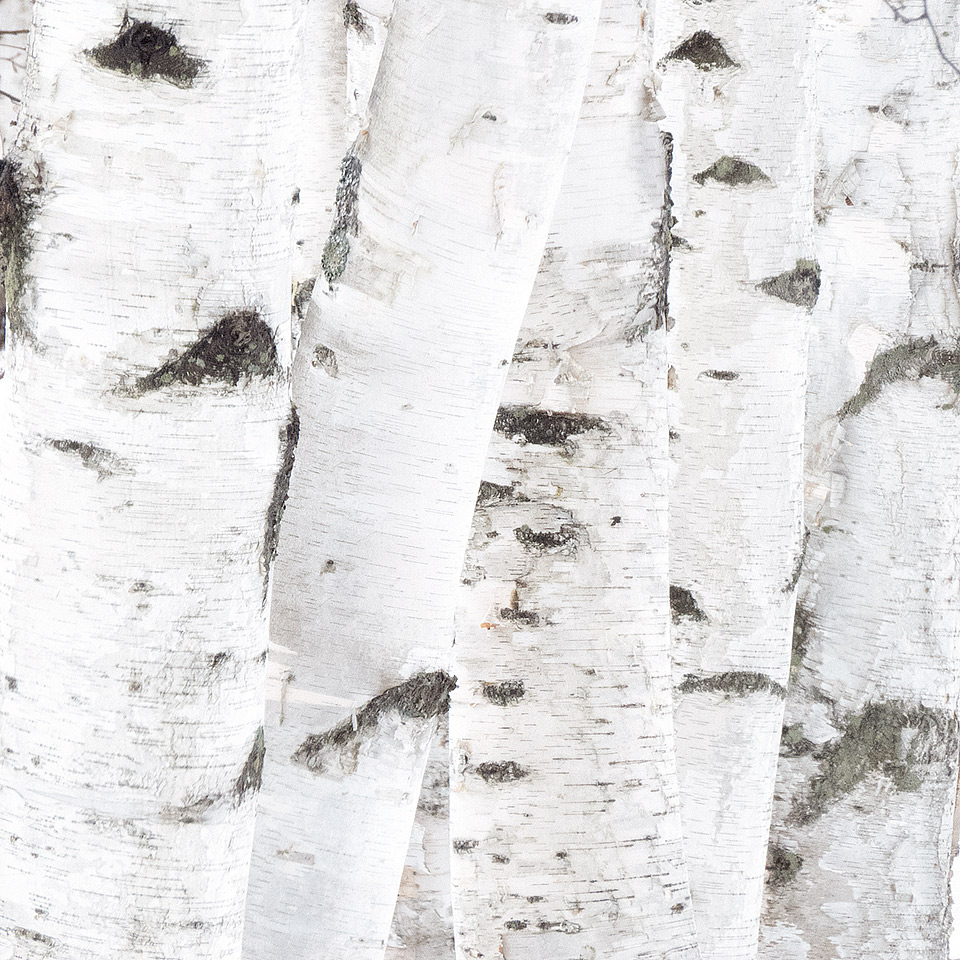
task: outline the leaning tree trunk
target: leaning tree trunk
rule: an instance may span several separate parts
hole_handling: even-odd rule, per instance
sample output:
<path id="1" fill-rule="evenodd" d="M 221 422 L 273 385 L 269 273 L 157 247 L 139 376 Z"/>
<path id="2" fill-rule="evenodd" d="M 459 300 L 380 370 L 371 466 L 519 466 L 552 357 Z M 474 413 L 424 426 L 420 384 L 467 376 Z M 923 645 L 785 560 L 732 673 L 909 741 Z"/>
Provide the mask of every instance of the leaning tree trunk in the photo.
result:
<path id="1" fill-rule="evenodd" d="M 948 871 L 955 851 L 954 814 L 957 780 L 960 609 L 957 604 L 960 509 L 954 494 L 960 469 L 957 405 L 960 388 L 960 307 L 956 290 L 958 133 L 953 119 L 960 105 L 960 73 L 944 56 L 957 5 L 929 3 L 929 18 L 909 21 L 880 2 L 826 3 L 822 15 L 819 84 L 822 166 L 818 190 L 818 242 L 825 282 L 811 343 L 807 465 L 809 541 L 795 631 L 795 678 L 788 698 L 771 850 L 762 954 L 771 960 L 827 960 L 862 955 L 881 960 L 944 960 L 949 932 Z"/>
<path id="2" fill-rule="evenodd" d="M 671 230 L 666 159 L 650 82 L 650 14 L 632 0 L 605 1 L 587 91 L 549 242 L 516 350 L 491 444 L 464 574 L 455 651 L 459 683 L 450 716 L 453 779 L 450 802 L 457 957 L 698 957 L 683 857 L 672 730 L 667 547 L 667 414 L 665 282 Z"/>
<path id="3" fill-rule="evenodd" d="M 443 5 L 405 0 L 394 14 L 370 108 L 370 123 L 343 162 L 336 214 L 295 363 L 294 392 L 304 425 L 275 597 L 277 653 L 286 673 L 268 717 L 268 764 L 249 896 L 245 950 L 250 958 L 382 957 L 430 740 L 455 680 L 441 669 L 451 640 L 454 600 L 474 501 L 500 390 L 539 259 L 579 108 L 598 10 L 597 0 L 578 0 L 561 14 L 532 2 L 453 0 Z"/>
<path id="4" fill-rule="evenodd" d="M 788 667 L 801 526 L 802 439 L 806 314 L 818 295 L 819 271 L 812 259 L 811 8 L 806 4 L 772 6 L 759 0 L 693 5 L 673 1 L 657 21 L 663 68 L 664 127 L 675 134 L 673 192 L 677 222 L 670 276 L 670 379 L 675 399 L 671 424 L 673 471 L 670 493 L 671 604 L 674 624 L 675 724 L 685 844 L 699 938 L 705 960 L 755 956 L 775 769 Z"/>
<path id="5" fill-rule="evenodd" d="M 165 3 L 162 18 L 152 22 L 118 14 L 113 0 L 42 0 L 37 4 L 31 68 L 20 136 L 0 175 L 0 206 L 7 289 L 7 375 L 0 384 L 3 467 L 0 482 L 0 828 L 5 839 L 0 866 L 0 918 L 9 957 L 115 960 L 142 957 L 237 958 L 263 753 L 262 700 L 266 646 L 266 582 L 285 493 L 289 405 L 285 369 L 289 350 L 289 205 L 293 182 L 289 53 L 294 31 L 286 1 L 195 0 Z"/>

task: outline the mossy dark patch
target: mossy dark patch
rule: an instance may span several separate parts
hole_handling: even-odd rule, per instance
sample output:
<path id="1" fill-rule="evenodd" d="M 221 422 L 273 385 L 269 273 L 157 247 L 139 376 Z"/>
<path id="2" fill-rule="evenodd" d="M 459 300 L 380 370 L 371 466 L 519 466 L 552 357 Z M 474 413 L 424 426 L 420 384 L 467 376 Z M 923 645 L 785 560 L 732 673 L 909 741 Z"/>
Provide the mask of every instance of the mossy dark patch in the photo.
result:
<path id="1" fill-rule="evenodd" d="M 686 694 L 697 692 L 716 692 L 731 696 L 741 697 L 759 693 L 772 695 L 783 699 L 786 695 L 785 688 L 770 677 L 758 672 L 729 671 L 706 676 L 686 675 L 678 687 L 679 692 Z"/>
<path id="2" fill-rule="evenodd" d="M 712 379 L 729 382 L 739 379 L 740 374 L 734 371 L 722 370 L 707 370 L 702 372 L 702 375 Z"/>
<path id="3" fill-rule="evenodd" d="M 591 431 L 608 431 L 610 427 L 600 418 L 583 414 L 547 411 L 528 406 L 505 406 L 500 408 L 495 419 L 494 430 L 499 433 L 521 443 L 550 446 L 563 446 L 571 437 Z"/>
<path id="4" fill-rule="evenodd" d="M 804 736 L 802 724 L 783 725 L 781 734 L 780 747 L 780 755 L 786 757 L 797 757 L 807 755 L 816 750 L 816 745 Z"/>
<path id="5" fill-rule="evenodd" d="M 292 761 L 320 774 L 328 769 L 331 762 L 350 752 L 355 758 L 362 742 L 373 737 L 382 718 L 392 713 L 406 720 L 424 721 L 433 719 L 449 711 L 450 694 L 456 687 L 456 679 L 443 671 L 415 675 L 404 682 L 385 691 L 364 704 L 353 716 L 325 733 L 308 736 L 292 756 Z"/>
<path id="6" fill-rule="evenodd" d="M 358 205 L 359 186 L 362 167 L 360 159 L 351 150 L 341 162 L 341 174 L 336 194 L 334 219 L 329 236 L 322 253 L 321 266 L 328 283 L 332 284 L 340 278 L 346 268 L 350 250 L 350 238 L 358 236 L 359 228 Z"/>
<path id="7" fill-rule="evenodd" d="M 767 294 L 797 305 L 811 309 L 817 304 L 820 287 L 820 268 L 818 262 L 811 260 L 801 259 L 796 261 L 796 268 L 764 280 L 757 287 Z"/>
<path id="8" fill-rule="evenodd" d="M 0 349 L 5 348 L 7 328 L 13 341 L 26 335 L 31 337 L 25 317 L 25 307 L 23 300 L 27 285 L 26 265 L 32 253 L 33 235 L 30 225 L 39 208 L 40 174 L 27 177 L 22 163 L 12 156 L 0 160 L 0 252 L 2 256 L 3 282 L 5 294 L 3 308 L 3 322 L 0 326 Z"/>
<path id="9" fill-rule="evenodd" d="M 151 23 L 132 19 L 125 14 L 118 34 L 114 40 L 86 51 L 87 56 L 100 67 L 140 79 L 162 79 L 183 88 L 191 87 L 206 64 L 203 60 L 190 56 L 183 51 L 174 33 Z"/>
<path id="10" fill-rule="evenodd" d="M 812 613 L 804 603 L 798 600 L 795 608 L 792 633 L 791 658 L 790 668 L 792 676 L 796 674 L 806 656 L 808 650 L 812 625 Z"/>
<path id="11" fill-rule="evenodd" d="M 550 12 L 543 15 L 544 19 L 551 24 L 562 25 L 567 25 L 578 22 L 578 17 L 572 14 L 556 12 Z"/>
<path id="12" fill-rule="evenodd" d="M 821 747 L 815 755 L 821 771 L 809 780 L 803 795 L 795 798 L 789 821 L 803 825 L 817 820 L 833 805 L 872 775 L 879 774 L 889 779 L 898 792 L 918 790 L 926 766 L 953 758 L 958 748 L 958 722 L 954 714 L 920 705 L 912 705 L 899 701 L 868 702 L 860 712 L 848 714 L 841 723 L 842 735 Z"/>
<path id="13" fill-rule="evenodd" d="M 354 30 L 361 35 L 366 32 L 366 25 L 362 14 L 355 0 L 347 0 L 343 9 L 343 20 L 345 28 Z"/>
<path id="14" fill-rule="evenodd" d="M 526 688 L 523 680 L 510 680 L 494 683 L 483 682 L 482 695 L 490 702 L 500 706 L 505 706 L 517 702 L 525 696 Z"/>
<path id="15" fill-rule="evenodd" d="M 770 178 L 757 166 L 741 159 L 728 156 L 722 156 L 709 167 L 693 176 L 695 182 L 702 185 L 708 180 L 714 180 L 722 184 L 730 186 L 746 186 L 760 182 L 769 182 Z"/>
<path id="16" fill-rule="evenodd" d="M 505 502 L 527 502 L 528 498 L 519 490 L 519 484 L 503 485 L 481 480 L 476 503 L 476 507 L 486 507 Z"/>
<path id="17" fill-rule="evenodd" d="M 36 931 L 20 927 L 13 928 L 13 932 L 16 937 L 22 940 L 41 944 L 47 947 L 52 948 L 57 946 L 57 940 Z"/>
<path id="18" fill-rule="evenodd" d="M 663 59 L 668 60 L 686 60 L 695 65 L 698 69 L 706 71 L 714 69 L 722 69 L 740 66 L 728 54 L 720 40 L 715 36 L 707 31 L 700 30 L 695 33 L 681 43 Z"/>
<path id="19" fill-rule="evenodd" d="M 97 472 L 100 480 L 113 475 L 120 462 L 115 455 L 106 449 L 90 443 L 75 440 L 57 439 L 46 439 L 47 445 L 62 453 L 79 457 L 83 466 Z"/>
<path id="20" fill-rule="evenodd" d="M 307 310 L 311 300 L 316 281 L 316 277 L 308 280 L 299 282 L 294 287 L 292 299 L 292 313 L 301 321 L 305 318 Z"/>
<path id="21" fill-rule="evenodd" d="M 673 622 L 677 623 L 682 619 L 688 619 L 698 622 L 704 622 L 708 619 L 706 614 L 700 606 L 689 589 L 672 583 L 669 588 L 669 600 Z"/>
<path id="22" fill-rule="evenodd" d="M 886 385 L 903 380 L 916 380 L 923 377 L 944 379 L 960 394 L 960 342 L 946 346 L 938 343 L 933 336 L 924 338 L 913 338 L 875 355 L 856 394 L 844 403 L 837 415 L 840 420 L 859 414 L 868 404 L 878 398 Z"/>
<path id="23" fill-rule="evenodd" d="M 291 406 L 290 417 L 280 432 L 281 460 L 275 480 L 273 492 L 266 518 L 263 547 L 261 556 L 265 579 L 264 590 L 264 600 L 266 599 L 267 581 L 272 563 L 276 556 L 279 543 L 281 522 L 288 497 L 300 430 L 300 420 L 295 406 Z"/>
<path id="24" fill-rule="evenodd" d="M 261 786 L 263 766 L 265 755 L 264 729 L 261 725 L 256 732 L 252 746 L 242 770 L 235 783 L 234 795 L 239 803 L 251 792 L 258 792 Z"/>
<path id="25" fill-rule="evenodd" d="M 771 843 L 768 847 L 766 863 L 766 882 L 768 886 L 777 887 L 785 885 L 795 880 L 803 864 L 803 858 L 782 846 Z"/>
<path id="26" fill-rule="evenodd" d="M 179 384 L 197 386 L 212 381 L 238 386 L 241 379 L 274 377 L 280 372 L 274 339 L 271 330 L 254 310 L 240 310 L 225 317 L 201 333 L 197 341 L 181 355 L 169 361 L 149 374 L 136 380 L 136 392 L 144 393 Z"/>
<path id="27" fill-rule="evenodd" d="M 526 778 L 530 772 L 514 761 L 502 761 L 500 762 L 485 762 L 477 765 L 475 769 L 477 774 L 488 783 L 502 783 L 520 780 Z"/>
<path id="28" fill-rule="evenodd" d="M 515 920 L 509 920 L 504 923 L 504 927 L 509 930 L 522 930 L 526 929 L 529 921 L 513 919 Z"/>
<path id="29" fill-rule="evenodd" d="M 575 551 L 579 543 L 579 532 L 576 526 L 568 524 L 561 525 L 560 531 L 535 531 L 526 524 L 514 529 L 514 536 L 526 549 L 542 553 L 562 551 Z"/>

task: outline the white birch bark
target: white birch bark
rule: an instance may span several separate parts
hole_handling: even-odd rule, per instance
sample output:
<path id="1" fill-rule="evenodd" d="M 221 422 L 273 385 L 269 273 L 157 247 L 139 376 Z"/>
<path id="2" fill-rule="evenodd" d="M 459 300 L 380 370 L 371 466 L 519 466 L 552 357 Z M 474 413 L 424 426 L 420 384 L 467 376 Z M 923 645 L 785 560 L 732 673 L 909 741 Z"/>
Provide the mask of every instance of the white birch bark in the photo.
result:
<path id="1" fill-rule="evenodd" d="M 33 4 L 32 0 L 0 0 L 0 142 L 5 152 L 15 135 L 15 123 L 21 98 L 26 69 L 26 56 L 27 36 L 31 22 Z"/>
<path id="2" fill-rule="evenodd" d="M 818 185 L 818 244 L 825 284 L 814 318 L 808 403 L 807 520 L 811 533 L 802 579 L 791 686 L 780 762 L 761 955 L 772 960 L 823 960 L 851 956 L 921 960 L 946 957 L 949 925 L 948 873 L 955 850 L 954 817 L 958 767 L 957 541 L 960 536 L 960 511 L 955 496 L 960 460 L 956 405 L 960 376 L 960 309 L 956 288 L 958 112 L 960 75 L 944 58 L 952 50 L 956 3 L 907 4 L 898 15 L 884 2 L 823 4 L 819 64 L 821 169 Z"/>
<path id="3" fill-rule="evenodd" d="M 670 380 L 673 391 L 670 505 L 671 603 L 674 625 L 675 726 L 685 845 L 700 945 L 705 960 L 755 956 L 776 759 L 788 666 L 801 522 L 802 442 L 806 313 L 816 298 L 818 267 L 812 262 L 811 7 L 805 3 L 772 5 L 756 0 L 734 0 L 720 4 L 669 3 L 658 12 L 658 49 L 662 58 L 664 126 L 675 135 L 673 194 L 677 221 L 670 277 Z"/>
<path id="4" fill-rule="evenodd" d="M 287 2 L 204 0 L 140 4 L 127 18 L 113 0 L 41 0 L 37 3 L 30 75 L 19 139 L 0 176 L 8 303 L 7 374 L 0 384 L 0 753 L 0 955 L 15 959 L 237 958 L 263 750 L 262 711 L 266 645 L 265 582 L 284 493 L 283 461 L 289 467 L 288 392 L 284 368 L 289 352 L 289 204 L 293 182 L 289 52 L 295 35 Z"/>
<path id="5" fill-rule="evenodd" d="M 456 0 L 440 6 L 410 0 L 395 11 L 372 99 L 369 125 L 343 163 L 334 222 L 294 368 L 294 394 L 304 425 L 275 597 L 276 663 L 284 678 L 269 695 L 268 758 L 248 904 L 245 952 L 251 958 L 383 957 L 435 716 L 444 710 L 452 680 L 441 668 L 451 640 L 454 600 L 473 504 L 500 389 L 539 260 L 579 108 L 598 10 L 596 0 L 569 2 L 561 15 L 542 3 Z"/>
<path id="6" fill-rule="evenodd" d="M 347 129 L 352 140 L 367 126 L 370 97 L 376 79 L 394 5 L 394 0 L 346 0 L 343 6 L 343 22 L 346 33 L 347 64 L 346 73 Z"/>
<path id="7" fill-rule="evenodd" d="M 516 350 L 491 444 L 465 569 L 455 651 L 459 682 L 450 715 L 453 762 L 450 816 L 457 957 L 602 958 L 698 957 L 683 858 L 671 720 L 667 540 L 667 411 L 664 286 L 669 243 L 665 152 L 653 110 L 649 10 L 630 0 L 604 2 L 588 88 L 551 235 Z"/>

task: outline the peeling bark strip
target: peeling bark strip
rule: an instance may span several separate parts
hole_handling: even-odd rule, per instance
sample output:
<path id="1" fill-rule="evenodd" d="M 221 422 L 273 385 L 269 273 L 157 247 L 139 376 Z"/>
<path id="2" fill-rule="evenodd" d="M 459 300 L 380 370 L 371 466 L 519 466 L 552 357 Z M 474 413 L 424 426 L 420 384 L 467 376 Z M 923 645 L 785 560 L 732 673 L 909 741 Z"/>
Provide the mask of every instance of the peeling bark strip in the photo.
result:
<path id="1" fill-rule="evenodd" d="M 897 791 L 916 791 L 922 783 L 922 767 L 951 758 L 958 748 L 958 723 L 956 715 L 921 705 L 908 705 L 901 701 L 878 701 L 867 704 L 862 711 L 848 715 L 842 723 L 843 735 L 824 746 L 813 756 L 819 761 L 821 772 L 810 780 L 804 795 L 795 799 L 789 821 L 807 825 L 822 816 L 828 808 L 873 774 L 881 774 L 890 779 Z"/>
<path id="2" fill-rule="evenodd" d="M 947 382 L 960 393 L 960 346 L 953 344 L 950 348 L 940 345 L 935 338 L 931 336 L 924 338 L 913 338 L 875 355 L 856 394 L 843 404 L 837 415 L 840 420 L 859 414 L 867 404 L 877 399 L 886 385 L 903 380 L 914 380 L 925 377 L 939 377 Z"/>
<path id="3" fill-rule="evenodd" d="M 30 255 L 29 225 L 39 207 L 40 179 L 39 171 L 32 177 L 33 183 L 29 184 L 21 162 L 9 156 L 0 161 L 0 252 L 2 256 L 3 280 L 5 288 L 4 319 L 9 315 L 9 326 L 12 337 L 27 331 L 20 302 L 26 280 L 25 267 Z M 6 321 L 0 327 L 0 350 L 5 346 Z"/>
<path id="4" fill-rule="evenodd" d="M 775 887 L 781 886 L 795 880 L 803 864 L 803 857 L 781 846 L 771 843 L 768 848 L 768 854 L 765 868 L 766 872 L 766 884 Z"/>
<path id="5" fill-rule="evenodd" d="M 524 681 L 520 680 L 510 680 L 494 683 L 484 683 L 482 690 L 483 696 L 492 703 L 502 706 L 517 702 L 525 696 L 526 692 Z"/>
<path id="6" fill-rule="evenodd" d="M 672 583 L 669 588 L 669 599 L 673 622 L 677 623 L 681 619 L 686 618 L 702 623 L 708 619 L 705 613 L 696 600 L 689 589 Z"/>
<path id="7" fill-rule="evenodd" d="M 488 783 L 504 783 L 524 779 L 529 775 L 529 771 L 514 761 L 502 761 L 500 762 L 484 762 L 477 765 L 475 769 L 477 774 Z"/>
<path id="8" fill-rule="evenodd" d="M 176 36 L 170 31 L 144 21 L 134 20 L 125 14 L 117 37 L 109 43 L 104 43 L 86 52 L 89 58 L 103 68 L 138 78 L 147 79 L 159 78 L 185 88 L 191 87 L 205 65 L 203 60 L 190 56 L 181 50 Z"/>
<path id="9" fill-rule="evenodd" d="M 608 431 L 609 427 L 601 418 L 583 414 L 565 413 L 542 410 L 528 406 L 505 406 L 500 408 L 496 417 L 494 426 L 494 430 L 518 442 L 551 446 L 561 446 L 571 437 L 591 430 Z"/>
<path id="10" fill-rule="evenodd" d="M 728 54 L 719 39 L 707 31 L 700 30 L 695 33 L 680 44 L 666 56 L 664 60 L 686 60 L 692 63 L 700 70 L 708 71 L 715 68 L 720 69 L 740 66 Z"/>
<path id="11" fill-rule="evenodd" d="M 723 156 L 709 167 L 692 177 L 695 182 L 702 185 L 708 180 L 715 180 L 720 183 L 731 186 L 744 186 L 759 182 L 769 182 L 769 177 L 757 166 L 741 159 L 729 156 Z"/>
<path id="12" fill-rule="evenodd" d="M 247 759 L 234 787 L 234 794 L 238 802 L 242 801 L 248 793 L 259 791 L 262 783 L 262 775 L 265 752 L 264 729 L 261 724 L 255 735 L 254 741 Z"/>
<path id="13" fill-rule="evenodd" d="M 111 475 L 120 463 L 119 459 L 112 453 L 104 448 L 88 443 L 74 440 L 56 439 L 48 439 L 44 442 L 54 449 L 62 453 L 79 456 L 84 467 L 98 471 L 100 479 Z"/>
<path id="14" fill-rule="evenodd" d="M 280 526 L 289 491 L 291 477 L 293 470 L 300 431 L 300 422 L 296 407 L 292 406 L 289 420 L 280 432 L 280 437 L 282 454 L 280 467 L 277 474 L 272 497 L 267 513 L 262 556 L 265 576 L 269 576 L 269 571 L 276 554 L 279 542 Z"/>
<path id="15" fill-rule="evenodd" d="M 797 261 L 794 269 L 764 280 L 757 286 L 760 290 L 772 296 L 810 309 L 816 305 L 820 288 L 820 268 L 817 261 L 802 259 Z"/>
<path id="16" fill-rule="evenodd" d="M 349 719 L 328 731 L 307 737 L 292 756 L 292 760 L 316 773 L 324 772 L 332 760 L 349 751 L 356 753 L 364 740 L 371 738 L 382 718 L 391 713 L 404 719 L 429 720 L 449 711 L 450 694 L 456 687 L 456 679 L 442 671 L 416 675 L 408 680 L 383 692 L 366 703 Z"/>
<path id="17" fill-rule="evenodd" d="M 197 341 L 182 355 L 169 361 L 151 373 L 136 380 L 136 389 L 142 393 L 163 388 L 175 384 L 198 386 L 207 381 L 221 381 L 237 386 L 242 378 L 267 378 L 277 375 L 280 370 L 272 331 L 254 310 L 241 310 L 226 316 L 201 334 Z"/>
<path id="18" fill-rule="evenodd" d="M 709 676 L 698 677 L 689 673 L 677 688 L 682 693 L 707 692 L 719 692 L 734 696 L 745 696 L 756 693 L 768 693 L 783 699 L 787 695 L 784 687 L 767 675 L 755 672 L 729 671 Z"/>
<path id="19" fill-rule="evenodd" d="M 334 221 L 322 255 L 322 268 L 328 283 L 332 284 L 342 276 L 347 264 L 350 248 L 350 237 L 356 237 L 359 230 L 359 222 L 357 209 L 360 177 L 362 165 L 360 160 L 352 150 L 344 158 L 341 164 L 341 174 L 336 196 Z"/>

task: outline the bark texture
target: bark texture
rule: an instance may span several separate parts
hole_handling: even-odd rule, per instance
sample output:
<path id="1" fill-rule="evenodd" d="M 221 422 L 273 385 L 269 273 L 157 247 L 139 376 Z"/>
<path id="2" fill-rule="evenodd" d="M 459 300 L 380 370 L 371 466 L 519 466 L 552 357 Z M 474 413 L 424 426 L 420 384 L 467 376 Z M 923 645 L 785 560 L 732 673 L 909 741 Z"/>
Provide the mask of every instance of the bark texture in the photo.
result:
<path id="1" fill-rule="evenodd" d="M 960 77 L 938 49 L 932 26 L 940 29 L 944 53 L 957 7 L 950 3 L 909 4 L 902 8 L 862 1 L 821 6 L 818 76 L 820 167 L 817 186 L 817 255 L 823 265 L 824 289 L 813 316 L 807 432 L 807 522 L 810 532 L 795 628 L 794 676 L 787 702 L 768 873 L 761 956 L 773 960 L 826 960 L 849 956 L 925 960 L 947 956 L 949 926 L 948 873 L 955 850 L 954 814 L 958 768 L 957 543 L 960 515 L 954 495 L 960 462 L 956 404 L 960 373 L 960 310 L 956 291 L 958 131 L 943 119 L 957 114 Z"/>
<path id="2" fill-rule="evenodd" d="M 802 438 L 807 314 L 818 293 L 819 273 L 812 252 L 812 9 L 807 3 L 772 6 L 757 0 L 735 0 L 729 3 L 665 3 L 657 12 L 665 128 L 675 137 L 672 189 L 675 223 L 669 284 L 671 412 L 670 554 L 677 755 L 686 852 L 700 944 L 705 960 L 755 956 L 776 759 L 789 663 L 796 567 L 801 549 Z"/>
<path id="3" fill-rule="evenodd" d="M 104 960 L 138 957 L 238 958 L 256 796 L 263 763 L 262 704 L 266 642 L 265 588 L 293 435 L 285 370 L 289 349 L 289 201 L 292 179 L 290 53 L 294 27 L 287 3 L 266 1 L 241 8 L 226 0 L 141 4 L 129 15 L 107 0 L 43 0 L 37 4 L 31 68 L 20 135 L 0 174 L 7 297 L 7 373 L 0 385 L 0 676 L 0 837 L 0 924 L 8 957 Z"/>
<path id="4" fill-rule="evenodd" d="M 551 23 L 549 8 L 529 2 L 459 0 L 440 6 L 409 1 L 394 13 L 365 129 L 342 163 L 333 223 L 294 367 L 294 393 L 304 424 L 277 578 L 275 652 L 281 676 L 268 711 L 268 755 L 248 907 L 245 950 L 251 958 L 383 957 L 435 718 L 449 693 L 437 675 L 451 641 L 455 589 L 496 403 L 536 270 L 578 112 L 598 13 L 596 0 L 577 0 L 567 24 Z"/>

